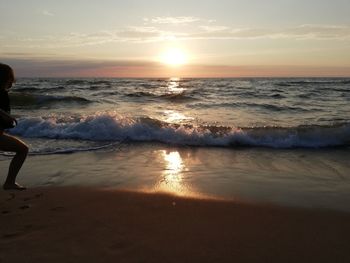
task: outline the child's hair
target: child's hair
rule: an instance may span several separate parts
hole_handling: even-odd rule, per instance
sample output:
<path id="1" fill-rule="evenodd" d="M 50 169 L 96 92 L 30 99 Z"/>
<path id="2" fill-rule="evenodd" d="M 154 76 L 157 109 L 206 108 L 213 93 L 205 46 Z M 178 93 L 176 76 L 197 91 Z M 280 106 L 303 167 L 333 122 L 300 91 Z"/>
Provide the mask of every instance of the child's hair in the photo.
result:
<path id="1" fill-rule="evenodd" d="M 0 63 L 0 86 L 1 86 L 5 84 L 9 81 L 15 81 L 14 73 L 12 68 L 9 65 Z"/>

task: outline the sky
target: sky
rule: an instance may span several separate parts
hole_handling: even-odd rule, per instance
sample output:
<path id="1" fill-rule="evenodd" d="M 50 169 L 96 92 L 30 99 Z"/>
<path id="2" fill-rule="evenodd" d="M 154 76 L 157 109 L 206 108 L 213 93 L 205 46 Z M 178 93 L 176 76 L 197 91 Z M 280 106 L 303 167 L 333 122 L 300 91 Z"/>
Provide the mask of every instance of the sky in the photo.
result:
<path id="1" fill-rule="evenodd" d="M 350 76 L 350 0 L 344 0 L 170 0 L 122 0 L 0 0 L 0 62 L 10 64 L 15 70 L 17 76 L 26 77 L 269 77 Z"/>

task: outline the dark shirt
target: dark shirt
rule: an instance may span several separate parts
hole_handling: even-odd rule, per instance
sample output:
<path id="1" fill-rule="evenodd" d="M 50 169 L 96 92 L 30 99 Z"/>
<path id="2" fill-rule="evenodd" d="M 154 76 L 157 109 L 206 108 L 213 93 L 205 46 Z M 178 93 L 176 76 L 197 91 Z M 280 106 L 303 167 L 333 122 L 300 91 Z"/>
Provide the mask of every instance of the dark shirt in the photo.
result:
<path id="1" fill-rule="evenodd" d="M 10 108 L 10 101 L 8 93 L 6 90 L 0 88 L 0 109 L 10 114 L 11 109 Z M 8 123 L 3 121 L 1 117 L 0 120 L 0 131 L 13 127 L 12 125 Z"/>
<path id="2" fill-rule="evenodd" d="M 10 114 L 11 110 L 10 105 L 10 101 L 9 96 L 7 91 L 3 89 L 0 89 L 0 109 L 1 109 L 6 112 Z"/>

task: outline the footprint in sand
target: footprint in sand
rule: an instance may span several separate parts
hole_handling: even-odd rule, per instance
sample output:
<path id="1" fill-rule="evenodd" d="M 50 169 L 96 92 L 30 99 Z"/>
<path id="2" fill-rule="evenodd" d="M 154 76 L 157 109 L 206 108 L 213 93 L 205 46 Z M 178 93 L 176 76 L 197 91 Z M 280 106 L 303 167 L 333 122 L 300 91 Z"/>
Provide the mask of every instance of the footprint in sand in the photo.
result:
<path id="1" fill-rule="evenodd" d="M 5 200 L 8 201 L 15 199 L 15 195 L 16 196 L 14 193 L 10 193 L 9 196 L 10 197 Z"/>
<path id="2" fill-rule="evenodd" d="M 52 211 L 58 211 L 66 209 L 65 208 L 61 206 L 58 206 L 53 208 L 49 209 Z"/>
<path id="3" fill-rule="evenodd" d="M 30 208 L 30 205 L 24 205 L 22 206 L 18 207 L 23 210 Z"/>
<path id="4" fill-rule="evenodd" d="M 109 246 L 109 249 L 114 250 L 112 251 L 118 250 L 122 250 L 128 247 L 128 244 L 125 242 L 121 241 L 117 241 L 115 242 Z"/>
<path id="5" fill-rule="evenodd" d="M 37 198 L 39 198 L 43 196 L 43 193 L 39 193 L 34 196 Z"/>
<path id="6" fill-rule="evenodd" d="M 19 207 L 18 208 L 18 209 L 25 210 L 31 207 L 30 205 L 23 205 Z M 11 210 L 3 210 L 2 209 L 1 214 L 10 214 L 11 212 Z"/>
<path id="7" fill-rule="evenodd" d="M 15 232 L 11 233 L 3 234 L 2 237 L 3 239 L 7 239 L 16 238 L 21 236 L 25 234 L 26 233 L 20 232 Z"/>
<path id="8" fill-rule="evenodd" d="M 34 224 L 27 224 L 23 226 L 16 230 L 6 232 L 1 235 L 1 239 L 14 239 L 19 238 L 23 236 L 28 235 L 35 231 L 38 231 L 42 229 L 42 227 L 33 225 Z M 1 263 L 1 259 L 0 261 Z"/>
<path id="9" fill-rule="evenodd" d="M 43 196 L 43 193 L 37 193 L 39 194 L 35 194 L 35 195 L 31 197 L 27 197 L 23 198 L 23 201 L 27 201 L 39 198 Z"/>

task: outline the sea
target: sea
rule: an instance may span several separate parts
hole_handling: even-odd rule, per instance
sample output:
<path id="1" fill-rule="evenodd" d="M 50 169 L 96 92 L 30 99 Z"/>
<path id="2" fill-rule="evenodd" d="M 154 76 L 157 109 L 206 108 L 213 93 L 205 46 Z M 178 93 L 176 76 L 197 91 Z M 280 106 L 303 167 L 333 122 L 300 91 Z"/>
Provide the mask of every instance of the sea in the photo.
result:
<path id="1" fill-rule="evenodd" d="M 254 78 L 212 79 L 169 78 L 149 79 L 100 78 L 19 78 L 10 92 L 12 113 L 18 120 L 18 125 L 7 132 L 20 138 L 30 146 L 29 164 L 23 168 L 25 181 L 31 186 L 54 185 L 102 185 L 130 189 L 153 189 L 160 185 L 176 194 L 210 196 L 219 198 L 271 202 L 301 206 L 313 206 L 330 209 L 350 210 L 350 78 Z M 0 160 L 1 171 L 7 166 L 10 153 L 2 153 Z M 170 189 L 171 184 L 180 189 Z"/>

